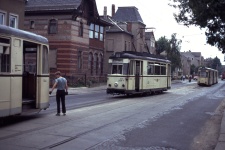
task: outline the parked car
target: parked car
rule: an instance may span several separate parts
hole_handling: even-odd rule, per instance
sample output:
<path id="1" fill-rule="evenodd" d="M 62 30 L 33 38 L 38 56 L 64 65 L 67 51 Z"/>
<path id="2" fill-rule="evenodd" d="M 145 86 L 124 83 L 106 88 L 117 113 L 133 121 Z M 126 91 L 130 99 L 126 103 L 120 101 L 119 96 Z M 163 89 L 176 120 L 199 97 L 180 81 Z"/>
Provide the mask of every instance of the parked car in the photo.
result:
<path id="1" fill-rule="evenodd" d="M 198 80 L 198 76 L 194 76 L 193 79 L 194 80 Z"/>

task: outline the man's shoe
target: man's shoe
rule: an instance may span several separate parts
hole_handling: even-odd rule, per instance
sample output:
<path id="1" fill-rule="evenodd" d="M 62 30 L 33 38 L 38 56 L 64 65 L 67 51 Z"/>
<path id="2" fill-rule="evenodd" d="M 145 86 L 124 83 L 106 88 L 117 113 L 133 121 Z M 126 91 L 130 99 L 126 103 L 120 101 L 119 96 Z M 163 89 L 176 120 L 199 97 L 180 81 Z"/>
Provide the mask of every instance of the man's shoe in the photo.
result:
<path id="1" fill-rule="evenodd" d="M 57 113 L 56 116 L 60 116 L 60 113 Z"/>
<path id="2" fill-rule="evenodd" d="M 64 113 L 63 116 L 66 116 L 66 113 Z"/>

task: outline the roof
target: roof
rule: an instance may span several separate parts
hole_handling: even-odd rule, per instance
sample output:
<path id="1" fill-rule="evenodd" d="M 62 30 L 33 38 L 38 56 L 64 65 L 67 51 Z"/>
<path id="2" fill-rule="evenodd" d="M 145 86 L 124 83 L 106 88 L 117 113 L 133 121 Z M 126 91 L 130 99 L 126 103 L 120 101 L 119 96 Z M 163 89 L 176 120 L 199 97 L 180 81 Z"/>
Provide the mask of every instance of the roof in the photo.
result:
<path id="1" fill-rule="evenodd" d="M 193 56 L 194 55 L 196 57 L 201 57 L 201 52 L 191 52 Z"/>
<path id="2" fill-rule="evenodd" d="M 10 26 L 0 25 L 0 34 L 11 36 L 13 36 L 23 38 L 28 40 L 32 40 L 40 43 L 48 44 L 48 39 L 44 37 L 33 33 L 18 29 L 9 27 Z"/>
<path id="3" fill-rule="evenodd" d="M 122 29 L 124 28 L 119 25 L 122 24 L 126 25 L 125 24 L 127 23 L 123 22 L 118 23 L 120 22 L 115 22 L 110 16 L 104 17 L 106 16 L 101 16 L 101 20 L 105 20 L 107 22 L 111 24 L 112 25 L 108 28 L 106 28 L 106 32 L 109 33 L 116 33 L 120 32 L 121 34 L 121 32 L 132 35 L 131 33 L 126 30 Z"/>
<path id="4" fill-rule="evenodd" d="M 29 0 L 26 2 L 25 11 L 39 11 L 56 10 L 70 10 L 77 9 L 80 4 L 81 4 L 82 0 Z"/>
<path id="5" fill-rule="evenodd" d="M 132 59 L 138 59 L 147 60 L 156 61 L 170 63 L 170 61 L 164 57 L 159 55 L 156 55 L 144 52 L 127 51 L 121 51 L 123 52 L 117 52 L 113 55 L 108 58 L 111 59 L 125 58 Z"/>
<path id="6" fill-rule="evenodd" d="M 139 22 L 144 24 L 142 19 L 137 8 L 135 6 L 131 6 L 129 7 L 118 7 L 118 9 L 112 18 L 117 21 L 128 22 Z"/>

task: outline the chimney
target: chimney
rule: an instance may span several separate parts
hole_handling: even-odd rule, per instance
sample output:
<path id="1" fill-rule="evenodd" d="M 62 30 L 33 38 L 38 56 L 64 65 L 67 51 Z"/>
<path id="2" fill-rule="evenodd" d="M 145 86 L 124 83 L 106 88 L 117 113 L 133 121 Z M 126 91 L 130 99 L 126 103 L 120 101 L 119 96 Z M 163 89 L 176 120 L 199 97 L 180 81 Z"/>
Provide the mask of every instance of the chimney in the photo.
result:
<path id="1" fill-rule="evenodd" d="M 104 10 L 103 15 L 104 13 L 104 18 L 108 17 L 107 16 L 107 8 L 108 7 L 104 6 Z"/>
<path id="2" fill-rule="evenodd" d="M 114 16 L 115 12 L 115 4 L 112 4 L 112 18 Z"/>

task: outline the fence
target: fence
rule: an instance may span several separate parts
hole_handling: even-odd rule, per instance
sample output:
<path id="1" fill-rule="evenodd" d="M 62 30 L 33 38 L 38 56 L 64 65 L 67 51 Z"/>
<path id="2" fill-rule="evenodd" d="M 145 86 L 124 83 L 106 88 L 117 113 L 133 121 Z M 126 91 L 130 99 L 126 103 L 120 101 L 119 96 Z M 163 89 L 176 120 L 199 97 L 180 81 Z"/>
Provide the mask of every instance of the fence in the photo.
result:
<path id="1" fill-rule="evenodd" d="M 106 75 L 104 76 L 88 76 L 85 74 L 62 74 L 62 76 L 66 78 L 68 83 L 68 86 L 73 87 L 90 87 L 97 86 L 101 85 L 106 84 L 107 80 L 107 76 Z M 52 86 L 54 84 L 55 76 L 54 74 L 50 74 L 50 86 Z"/>

